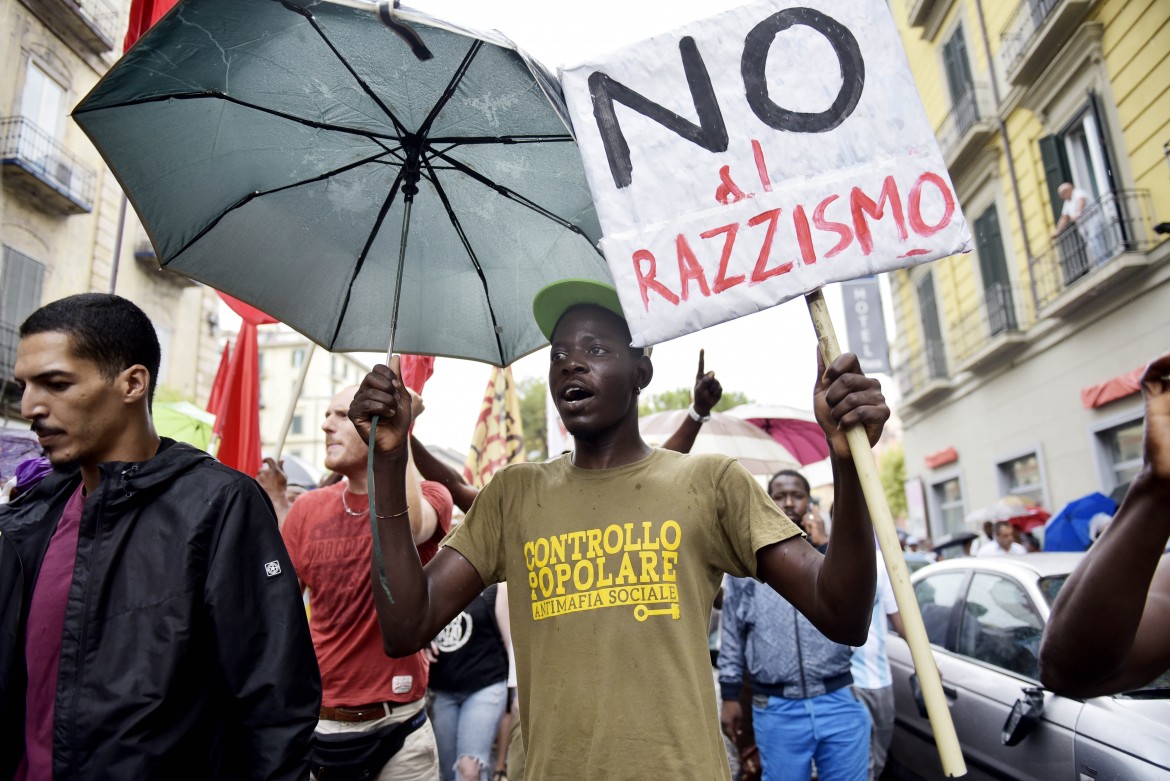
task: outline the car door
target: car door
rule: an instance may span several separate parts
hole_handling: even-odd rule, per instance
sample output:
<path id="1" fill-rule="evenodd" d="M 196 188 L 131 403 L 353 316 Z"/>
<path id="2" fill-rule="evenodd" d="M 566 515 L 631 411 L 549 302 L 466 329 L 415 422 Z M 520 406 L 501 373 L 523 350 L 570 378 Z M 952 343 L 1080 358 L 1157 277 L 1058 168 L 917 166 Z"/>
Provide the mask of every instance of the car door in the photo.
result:
<path id="1" fill-rule="evenodd" d="M 1010 576 L 994 572 L 977 570 L 973 572 L 963 597 L 953 655 L 938 659 L 945 686 L 950 688 L 949 698 L 959 740 L 973 778 L 1075 779 L 1073 760 L 1074 729 L 1082 703 L 1042 691 L 1038 679 L 1037 662 L 1044 621 L 1024 586 Z M 1031 698 L 1041 709 L 1037 725 L 1021 734 L 1017 745 L 1006 745 L 1002 739 L 1005 723 L 1017 701 Z"/>
<path id="2" fill-rule="evenodd" d="M 901 776 L 908 778 L 939 778 L 942 774 L 941 764 L 928 720 L 919 694 L 917 678 L 907 644 L 892 632 L 887 641 L 887 652 L 890 664 L 895 703 L 895 726 L 889 753 L 891 766 L 895 767 Z M 930 574 L 916 581 L 913 587 L 936 661 L 948 656 L 948 638 L 952 638 L 957 624 L 958 612 L 968 573 L 961 570 L 949 570 Z"/>

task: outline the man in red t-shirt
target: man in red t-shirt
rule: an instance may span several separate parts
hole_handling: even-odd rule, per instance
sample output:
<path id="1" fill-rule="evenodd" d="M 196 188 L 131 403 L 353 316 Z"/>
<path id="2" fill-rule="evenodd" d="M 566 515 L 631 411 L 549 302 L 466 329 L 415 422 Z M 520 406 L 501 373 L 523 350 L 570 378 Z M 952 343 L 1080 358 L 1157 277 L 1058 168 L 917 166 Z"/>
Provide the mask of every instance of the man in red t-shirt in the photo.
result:
<path id="1" fill-rule="evenodd" d="M 356 389 L 350 387 L 331 399 L 322 428 L 326 436 L 326 467 L 347 478 L 336 484 L 304 494 L 291 506 L 282 533 L 297 575 L 310 594 L 310 629 L 322 676 L 322 710 L 316 733 L 317 737 L 369 733 L 399 723 L 398 737 L 407 732 L 402 745 L 375 778 L 397 781 L 430 780 L 439 777 L 434 733 L 423 712 L 428 670 L 421 652 L 395 660 L 385 656 L 369 580 L 372 544 L 367 487 L 366 448 L 346 414 Z M 414 478 L 408 481 L 409 520 L 418 554 L 423 565 L 433 557 L 451 524 L 452 496 L 443 485 Z"/>

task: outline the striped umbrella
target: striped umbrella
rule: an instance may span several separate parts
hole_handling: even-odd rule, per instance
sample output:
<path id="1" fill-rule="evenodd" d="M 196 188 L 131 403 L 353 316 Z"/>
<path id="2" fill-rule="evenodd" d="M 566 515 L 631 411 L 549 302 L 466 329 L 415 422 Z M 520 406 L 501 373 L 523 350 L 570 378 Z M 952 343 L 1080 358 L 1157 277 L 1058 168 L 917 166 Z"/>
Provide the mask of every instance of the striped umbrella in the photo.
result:
<path id="1" fill-rule="evenodd" d="M 825 435 L 812 411 L 781 405 L 746 404 L 735 407 L 727 411 L 728 415 L 745 420 L 759 427 L 784 447 L 803 465 L 819 462 L 828 457 L 829 449 Z"/>
<path id="2" fill-rule="evenodd" d="M 798 459 L 761 429 L 749 422 L 721 413 L 712 413 L 710 420 L 703 425 L 690 453 L 716 453 L 736 458 L 753 475 L 767 477 L 784 468 L 796 469 L 800 467 Z M 677 430 L 687 414 L 687 410 L 676 410 L 651 414 L 640 419 L 641 434 L 648 444 L 659 446 Z"/>

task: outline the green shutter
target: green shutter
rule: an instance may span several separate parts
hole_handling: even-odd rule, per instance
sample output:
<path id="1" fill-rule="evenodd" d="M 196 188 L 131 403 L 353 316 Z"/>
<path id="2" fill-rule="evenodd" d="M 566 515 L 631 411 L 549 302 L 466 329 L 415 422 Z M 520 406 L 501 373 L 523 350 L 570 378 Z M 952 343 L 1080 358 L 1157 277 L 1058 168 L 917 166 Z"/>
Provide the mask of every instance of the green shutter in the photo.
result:
<path id="1" fill-rule="evenodd" d="M 1058 222 L 1063 204 L 1058 192 L 1060 185 L 1065 182 L 1071 181 L 1071 170 L 1067 161 L 1063 140 L 1059 135 L 1050 135 L 1038 139 L 1044 172 L 1048 187 L 1054 221 Z"/>

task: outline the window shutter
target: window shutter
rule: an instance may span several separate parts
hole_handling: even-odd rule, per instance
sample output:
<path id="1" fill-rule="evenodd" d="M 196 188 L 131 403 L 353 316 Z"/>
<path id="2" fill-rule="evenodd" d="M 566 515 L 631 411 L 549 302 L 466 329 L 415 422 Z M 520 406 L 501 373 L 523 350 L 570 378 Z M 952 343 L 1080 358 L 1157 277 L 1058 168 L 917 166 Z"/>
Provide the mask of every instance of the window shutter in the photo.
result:
<path id="1" fill-rule="evenodd" d="M 1063 204 L 1058 192 L 1060 185 L 1067 181 L 1071 181 L 1071 171 L 1067 161 L 1062 138 L 1058 135 L 1048 135 L 1038 140 L 1043 168 L 1048 187 L 1054 221 L 1058 221 Z"/>
<path id="2" fill-rule="evenodd" d="M 44 265 L 9 247 L 4 247 L 0 268 L 0 376 L 11 377 L 14 370 L 16 347 L 19 340 L 18 331 L 20 325 L 40 304 L 44 272 Z"/>

